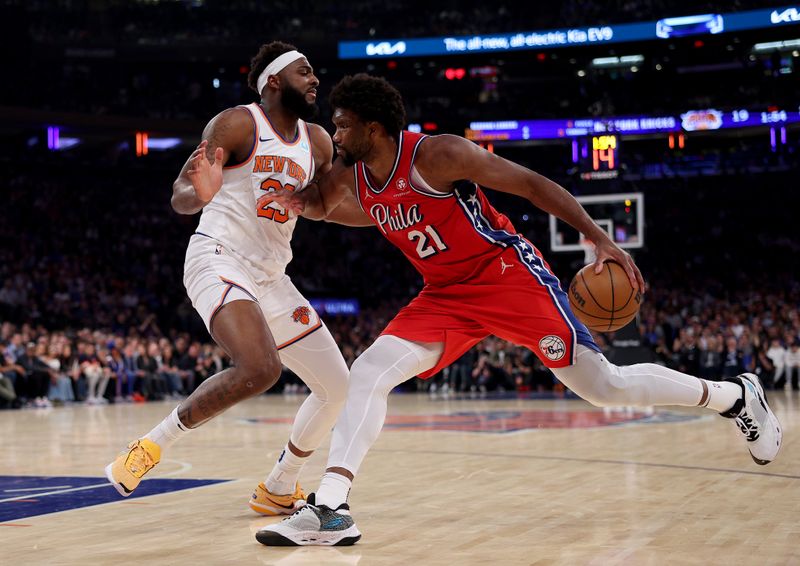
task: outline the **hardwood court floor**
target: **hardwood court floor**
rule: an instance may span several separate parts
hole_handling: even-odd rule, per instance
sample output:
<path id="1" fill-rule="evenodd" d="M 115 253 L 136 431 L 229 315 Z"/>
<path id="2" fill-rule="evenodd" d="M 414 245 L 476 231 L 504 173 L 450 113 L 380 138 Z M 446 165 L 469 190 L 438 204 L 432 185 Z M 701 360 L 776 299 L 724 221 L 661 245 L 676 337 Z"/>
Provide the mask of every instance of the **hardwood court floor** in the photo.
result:
<path id="1" fill-rule="evenodd" d="M 276 519 L 254 516 L 245 505 L 253 487 L 266 475 L 288 435 L 289 423 L 302 397 L 266 396 L 243 404 L 197 430 L 170 450 L 140 488 L 163 493 L 120 499 L 101 475 L 104 466 L 126 442 L 146 432 L 172 408 L 171 402 L 0 412 L 0 564 L 265 564 L 270 565 L 505 564 L 800 564 L 800 443 L 797 439 L 800 403 L 796 394 L 780 392 L 770 396 L 786 432 L 779 460 L 764 468 L 753 463 L 733 423 L 697 409 L 657 410 L 654 415 L 602 411 L 576 400 L 441 400 L 422 395 L 392 395 L 388 424 L 363 466 L 349 500 L 363 540 L 351 548 L 267 548 L 254 541 L 254 531 Z M 300 479 L 313 492 L 325 463 L 327 444 L 312 456 Z M 229 480 L 190 489 L 186 480 Z"/>

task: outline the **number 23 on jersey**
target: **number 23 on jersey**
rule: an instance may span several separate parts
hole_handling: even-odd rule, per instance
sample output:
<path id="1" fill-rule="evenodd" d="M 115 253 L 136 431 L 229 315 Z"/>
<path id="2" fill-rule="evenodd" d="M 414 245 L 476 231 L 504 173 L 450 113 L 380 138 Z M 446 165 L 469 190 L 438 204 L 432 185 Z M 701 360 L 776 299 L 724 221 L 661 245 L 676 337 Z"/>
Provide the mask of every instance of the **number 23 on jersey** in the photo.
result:
<path id="1" fill-rule="evenodd" d="M 258 217 L 269 219 L 281 224 L 287 222 L 289 218 L 288 212 L 283 208 L 276 205 L 271 206 L 274 199 L 271 194 L 277 190 L 284 189 L 290 191 L 294 191 L 296 186 L 289 184 L 282 185 L 278 180 L 269 177 L 262 182 L 260 188 L 268 192 L 261 196 L 257 201 L 257 213 Z"/>

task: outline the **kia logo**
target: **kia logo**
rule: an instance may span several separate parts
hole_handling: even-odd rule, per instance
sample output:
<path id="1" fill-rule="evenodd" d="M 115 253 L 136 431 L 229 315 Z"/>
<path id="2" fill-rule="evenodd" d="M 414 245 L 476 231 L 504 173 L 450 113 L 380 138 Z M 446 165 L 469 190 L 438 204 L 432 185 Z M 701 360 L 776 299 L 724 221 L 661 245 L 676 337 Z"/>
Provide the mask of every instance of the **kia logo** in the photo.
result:
<path id="1" fill-rule="evenodd" d="M 795 8 L 790 8 L 778 13 L 777 9 L 771 12 L 770 18 L 772 24 L 788 23 L 800 21 L 800 12 Z"/>
<path id="2" fill-rule="evenodd" d="M 406 53 L 406 44 L 403 40 L 392 44 L 390 42 L 368 43 L 366 47 L 366 54 L 369 56 L 379 55 L 383 56 Z"/>

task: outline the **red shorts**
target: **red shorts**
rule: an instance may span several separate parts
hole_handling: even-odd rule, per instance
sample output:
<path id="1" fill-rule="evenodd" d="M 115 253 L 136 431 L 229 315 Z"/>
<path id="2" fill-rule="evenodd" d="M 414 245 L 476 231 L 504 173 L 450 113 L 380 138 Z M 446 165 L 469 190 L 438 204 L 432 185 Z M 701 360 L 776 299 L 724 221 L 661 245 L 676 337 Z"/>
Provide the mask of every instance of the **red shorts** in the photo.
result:
<path id="1" fill-rule="evenodd" d="M 538 252 L 528 253 L 509 247 L 488 266 L 483 273 L 466 282 L 443 286 L 426 286 L 388 325 L 382 333 L 412 341 L 444 343 L 444 351 L 436 366 L 418 377 L 427 378 L 439 372 L 488 335 L 493 335 L 531 349 L 548 368 L 566 367 L 574 363 L 576 345 L 580 343 L 599 351 L 589 332 L 571 311 L 566 294 Z"/>

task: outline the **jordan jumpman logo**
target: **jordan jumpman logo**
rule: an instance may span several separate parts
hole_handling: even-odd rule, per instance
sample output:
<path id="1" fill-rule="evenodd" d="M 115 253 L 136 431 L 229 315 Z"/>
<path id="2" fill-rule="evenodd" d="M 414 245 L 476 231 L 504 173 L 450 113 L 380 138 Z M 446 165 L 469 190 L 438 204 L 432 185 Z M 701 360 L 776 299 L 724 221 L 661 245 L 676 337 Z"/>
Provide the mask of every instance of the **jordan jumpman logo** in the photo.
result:
<path id="1" fill-rule="evenodd" d="M 514 266 L 514 264 L 506 264 L 503 259 L 502 257 L 500 258 L 501 262 L 501 268 L 502 270 L 501 275 L 504 274 L 506 269 Z"/>

